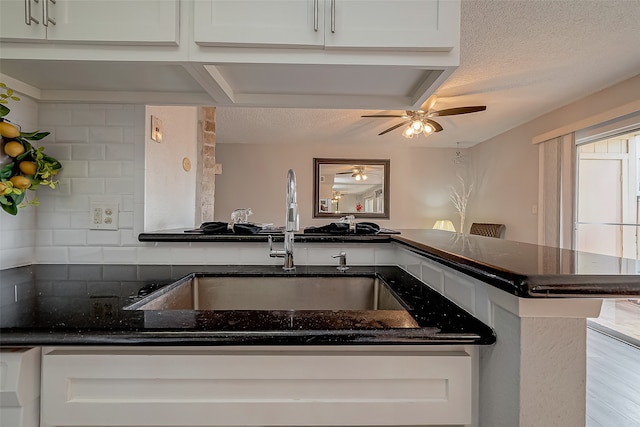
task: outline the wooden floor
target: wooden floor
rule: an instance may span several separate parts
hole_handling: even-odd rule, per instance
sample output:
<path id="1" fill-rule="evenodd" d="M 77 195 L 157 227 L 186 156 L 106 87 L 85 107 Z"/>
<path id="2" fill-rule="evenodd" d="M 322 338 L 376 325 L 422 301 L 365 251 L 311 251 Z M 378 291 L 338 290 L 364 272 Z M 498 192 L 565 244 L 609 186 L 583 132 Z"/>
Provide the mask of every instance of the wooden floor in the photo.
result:
<path id="1" fill-rule="evenodd" d="M 640 427 L 640 348 L 590 328 L 587 330 L 587 427 Z"/>

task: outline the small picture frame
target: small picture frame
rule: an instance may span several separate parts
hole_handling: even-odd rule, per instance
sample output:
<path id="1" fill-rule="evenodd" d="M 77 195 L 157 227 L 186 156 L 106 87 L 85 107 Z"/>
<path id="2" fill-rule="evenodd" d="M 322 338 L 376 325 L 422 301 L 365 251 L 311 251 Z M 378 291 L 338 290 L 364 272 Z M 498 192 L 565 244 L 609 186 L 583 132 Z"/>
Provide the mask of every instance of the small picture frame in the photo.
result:
<path id="1" fill-rule="evenodd" d="M 329 211 L 330 204 L 330 200 L 328 199 L 319 199 L 319 211 L 328 213 Z"/>

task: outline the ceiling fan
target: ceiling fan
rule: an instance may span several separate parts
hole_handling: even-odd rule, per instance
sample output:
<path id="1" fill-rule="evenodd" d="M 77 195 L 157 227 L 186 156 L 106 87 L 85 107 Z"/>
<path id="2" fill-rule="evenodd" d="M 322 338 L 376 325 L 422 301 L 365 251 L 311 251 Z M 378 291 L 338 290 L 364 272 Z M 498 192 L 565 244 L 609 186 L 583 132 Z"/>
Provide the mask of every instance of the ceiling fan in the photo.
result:
<path id="1" fill-rule="evenodd" d="M 422 104 L 419 110 L 406 110 L 404 115 L 389 115 L 385 114 L 379 115 L 363 115 L 362 118 L 401 118 L 406 119 L 401 122 L 381 132 L 377 135 L 383 135 L 405 125 L 409 125 L 403 132 L 404 137 L 411 138 L 422 133 L 426 136 L 432 133 L 442 131 L 443 127 L 432 118 L 472 113 L 486 110 L 486 106 L 475 106 L 459 107 L 440 110 L 434 110 L 433 107 L 437 100 L 437 95 L 432 95 Z"/>
<path id="2" fill-rule="evenodd" d="M 359 166 L 357 165 L 352 167 L 349 171 L 341 172 L 337 172 L 336 175 L 349 175 L 357 181 L 363 180 L 363 181 L 368 179 L 367 170 L 365 166 Z"/>

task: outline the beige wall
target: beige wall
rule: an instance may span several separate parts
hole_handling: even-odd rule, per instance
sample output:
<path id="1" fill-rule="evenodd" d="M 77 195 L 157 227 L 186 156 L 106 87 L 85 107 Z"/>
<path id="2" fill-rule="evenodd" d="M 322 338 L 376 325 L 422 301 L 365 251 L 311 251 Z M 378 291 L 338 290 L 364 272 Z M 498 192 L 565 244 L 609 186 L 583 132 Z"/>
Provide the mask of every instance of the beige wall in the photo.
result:
<path id="1" fill-rule="evenodd" d="M 531 144 L 533 137 L 582 120 L 639 99 L 640 95 L 640 74 L 630 79 L 549 113 L 484 142 L 470 149 L 477 191 L 476 197 L 471 199 L 469 221 L 506 223 L 505 239 L 537 243 L 537 215 L 532 213 L 532 207 L 538 203 L 538 147 Z"/>
<path id="2" fill-rule="evenodd" d="M 282 144 L 277 146 L 254 144 L 228 144 L 218 141 L 216 148 L 217 161 L 223 165 L 223 174 L 216 177 L 215 220 L 228 221 L 233 209 L 251 207 L 254 213 L 250 221 L 283 225 L 285 209 L 285 184 L 287 169 L 292 168 L 296 173 L 301 227 L 326 224 L 328 219 L 312 219 L 313 171 L 313 157 L 339 158 L 389 158 L 391 162 L 390 175 L 390 220 L 375 220 L 383 227 L 396 228 L 431 228 L 436 219 L 450 219 L 458 225 L 458 217 L 449 199 L 450 185 L 457 183 L 456 173 L 466 174 L 462 166 L 453 164 L 454 149 L 411 148 L 394 146 L 382 147 L 348 147 L 331 145 Z"/>
<path id="3" fill-rule="evenodd" d="M 195 226 L 196 199 L 197 147 L 196 139 L 197 107 L 159 106 L 146 106 L 145 141 L 145 190 L 144 227 L 145 231 L 190 227 Z M 159 143 L 151 139 L 151 115 L 158 117 L 162 123 L 162 141 Z M 192 168 L 187 172 L 183 167 L 183 158 L 189 158 Z"/>
<path id="4" fill-rule="evenodd" d="M 465 163 L 456 166 L 451 162 L 455 150 L 422 148 L 390 147 L 349 147 L 326 145 L 321 146 L 284 144 L 278 146 L 254 144 L 226 144 L 218 142 L 218 162 L 223 163 L 223 175 L 217 177 L 216 220 L 227 220 L 233 208 L 252 207 L 254 214 L 252 221 L 283 224 L 285 175 L 288 168 L 292 168 L 297 172 L 301 226 L 324 224 L 326 220 L 315 220 L 311 217 L 312 173 L 312 157 L 362 157 L 391 159 L 391 218 L 387 221 L 377 221 L 383 226 L 394 228 L 416 228 L 431 227 L 437 218 L 450 219 L 458 229 L 459 219 L 449 199 L 450 186 L 458 184 L 455 174 L 460 173 L 474 184 L 466 219 L 467 228 L 472 222 L 494 222 L 506 224 L 505 239 L 537 243 L 538 216 L 536 212 L 538 200 L 538 146 L 531 143 L 533 137 L 638 99 L 640 92 L 640 75 L 551 112 L 475 146 L 468 151 Z"/>

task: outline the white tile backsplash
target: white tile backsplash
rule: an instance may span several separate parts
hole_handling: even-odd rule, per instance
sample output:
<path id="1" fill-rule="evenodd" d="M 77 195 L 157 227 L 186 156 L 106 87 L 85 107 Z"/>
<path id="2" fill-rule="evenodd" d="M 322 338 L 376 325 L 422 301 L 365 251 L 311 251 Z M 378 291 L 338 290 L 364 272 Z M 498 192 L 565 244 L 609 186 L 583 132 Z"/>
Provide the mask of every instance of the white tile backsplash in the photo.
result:
<path id="1" fill-rule="evenodd" d="M 82 247 L 69 247 L 68 251 L 69 263 L 102 263 L 103 257 L 103 247 L 96 247 L 84 246 Z"/>
<path id="2" fill-rule="evenodd" d="M 68 107 L 72 108 L 71 117 L 71 124 L 75 125 L 90 126 L 105 126 L 106 122 L 106 114 L 104 108 L 97 108 L 93 109 L 86 106 L 71 105 Z"/>
<path id="3" fill-rule="evenodd" d="M 56 126 L 55 129 L 55 134 L 53 140 L 57 143 L 68 143 L 89 144 L 89 137 L 88 139 L 89 132 L 89 128 L 82 126 Z M 46 124 L 41 124 L 41 128 L 45 128 Z"/>
<path id="4" fill-rule="evenodd" d="M 123 162 L 111 161 L 92 161 L 88 163 L 88 176 L 93 177 L 120 177 L 123 175 L 122 166 Z"/>
<path id="5" fill-rule="evenodd" d="M 63 162 L 64 167 L 63 170 L 57 175 L 61 178 L 84 178 L 89 176 L 89 163 L 86 161 L 80 161 L 67 160 Z"/>
<path id="6" fill-rule="evenodd" d="M 100 127 L 94 126 L 89 128 L 89 143 L 94 143 L 122 144 L 124 141 L 124 132 L 122 127 Z"/>
<path id="7" fill-rule="evenodd" d="M 105 158 L 108 160 L 115 160 L 124 161 L 134 159 L 136 151 L 133 144 L 123 144 L 119 145 L 113 144 L 106 144 L 106 153 Z"/>
<path id="8" fill-rule="evenodd" d="M 53 231 L 53 245 L 56 246 L 87 245 L 87 230 L 76 230 L 70 229 L 68 230 L 58 229 Z"/>
<path id="9" fill-rule="evenodd" d="M 71 192 L 75 195 L 105 194 L 105 179 L 101 178 L 84 178 L 82 179 L 75 179 L 71 181 Z"/>
<path id="10" fill-rule="evenodd" d="M 71 157 L 75 160 L 104 160 L 106 148 L 104 144 L 88 145 L 73 144 L 68 146 L 71 147 Z"/>
<path id="11" fill-rule="evenodd" d="M 71 124 L 71 110 L 67 109 L 60 105 L 50 105 L 50 108 L 40 108 L 38 114 L 38 119 L 40 127 L 44 130 L 44 129 L 56 126 L 69 125 Z"/>

